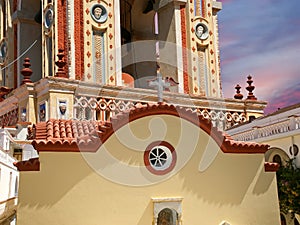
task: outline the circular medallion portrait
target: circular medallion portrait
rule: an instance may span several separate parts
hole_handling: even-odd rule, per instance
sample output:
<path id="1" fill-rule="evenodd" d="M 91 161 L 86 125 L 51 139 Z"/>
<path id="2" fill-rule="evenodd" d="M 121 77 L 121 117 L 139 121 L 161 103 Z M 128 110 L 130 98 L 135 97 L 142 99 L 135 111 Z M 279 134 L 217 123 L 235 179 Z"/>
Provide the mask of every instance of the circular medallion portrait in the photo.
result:
<path id="1" fill-rule="evenodd" d="M 5 40 L 3 39 L 0 43 L 0 63 L 2 66 L 5 62 L 7 57 L 8 48 L 7 50 L 7 44 Z"/>
<path id="2" fill-rule="evenodd" d="M 99 4 L 94 4 L 91 9 L 90 12 L 91 10 L 91 16 L 93 19 L 95 21 L 99 23 L 104 23 L 107 19 L 107 11 L 105 7 Z"/>
<path id="3" fill-rule="evenodd" d="M 52 6 L 53 5 L 48 5 L 45 10 L 44 13 L 44 27 L 46 31 L 47 33 L 53 24 L 54 22 L 54 12 Z"/>
<path id="4" fill-rule="evenodd" d="M 207 39 L 209 35 L 208 33 L 208 29 L 206 25 L 202 23 L 198 23 L 195 28 L 195 33 L 198 39 L 203 40 Z"/>

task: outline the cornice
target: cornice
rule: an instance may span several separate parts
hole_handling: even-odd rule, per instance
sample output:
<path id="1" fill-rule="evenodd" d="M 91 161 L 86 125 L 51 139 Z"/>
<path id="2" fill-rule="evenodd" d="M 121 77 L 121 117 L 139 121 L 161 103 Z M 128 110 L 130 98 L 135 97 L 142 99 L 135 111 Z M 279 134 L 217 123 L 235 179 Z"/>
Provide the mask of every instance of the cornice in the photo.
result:
<path id="1" fill-rule="evenodd" d="M 218 11 L 222 10 L 222 2 L 217 1 L 213 0 L 212 3 L 212 7 L 215 12 L 220 12 Z"/>

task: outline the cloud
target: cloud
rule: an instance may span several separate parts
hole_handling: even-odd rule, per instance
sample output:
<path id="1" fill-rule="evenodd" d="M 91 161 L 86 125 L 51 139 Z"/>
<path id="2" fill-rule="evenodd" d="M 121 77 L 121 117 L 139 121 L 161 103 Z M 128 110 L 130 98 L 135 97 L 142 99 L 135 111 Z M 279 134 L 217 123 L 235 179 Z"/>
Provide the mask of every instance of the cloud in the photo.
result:
<path id="1" fill-rule="evenodd" d="M 269 101 L 268 109 L 273 109 L 284 102 L 294 104 L 299 98 L 299 84 L 298 82 L 300 70 L 299 58 L 300 52 L 300 29 L 296 29 L 300 24 L 300 7 L 298 7 L 298 0 L 290 0 L 288 4 L 284 4 L 278 0 L 255 0 L 251 1 L 243 0 L 237 1 L 223 1 L 223 9 L 219 14 L 220 31 L 221 69 L 222 83 L 224 95 L 226 97 L 232 98 L 235 92 L 234 86 L 238 83 L 243 87 L 244 96 L 248 95 L 244 88 L 247 86 L 246 81 L 247 74 L 253 75 L 255 88 L 254 93 L 258 99 Z M 287 97 L 290 100 L 285 99 L 285 93 L 288 93 Z"/>
<path id="2" fill-rule="evenodd" d="M 295 104 L 300 103 L 300 82 L 296 83 L 296 84 L 286 88 L 270 98 L 270 102 L 266 108 L 265 111 L 266 114 L 273 112 L 280 108 L 282 108 Z"/>

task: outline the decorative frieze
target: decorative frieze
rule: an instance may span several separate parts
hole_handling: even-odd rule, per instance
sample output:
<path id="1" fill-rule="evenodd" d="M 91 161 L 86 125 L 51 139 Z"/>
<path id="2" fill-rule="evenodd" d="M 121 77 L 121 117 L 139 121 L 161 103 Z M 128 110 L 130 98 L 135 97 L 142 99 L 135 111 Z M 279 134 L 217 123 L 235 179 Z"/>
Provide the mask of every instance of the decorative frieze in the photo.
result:
<path id="1" fill-rule="evenodd" d="M 137 105 L 143 104 L 141 105 L 153 104 L 156 102 L 152 101 L 145 101 L 139 100 L 139 101 L 119 99 L 117 98 L 99 97 L 76 96 L 74 104 L 74 115 L 75 119 L 84 120 L 110 120 L 111 117 L 121 112 L 129 110 Z M 189 107 L 185 107 L 196 113 L 203 116 L 206 120 L 207 119 L 211 120 L 213 125 L 221 130 L 227 129 L 234 125 L 242 123 L 247 120 L 245 112 L 235 112 L 217 109 L 209 108 L 204 108 L 193 106 Z"/>

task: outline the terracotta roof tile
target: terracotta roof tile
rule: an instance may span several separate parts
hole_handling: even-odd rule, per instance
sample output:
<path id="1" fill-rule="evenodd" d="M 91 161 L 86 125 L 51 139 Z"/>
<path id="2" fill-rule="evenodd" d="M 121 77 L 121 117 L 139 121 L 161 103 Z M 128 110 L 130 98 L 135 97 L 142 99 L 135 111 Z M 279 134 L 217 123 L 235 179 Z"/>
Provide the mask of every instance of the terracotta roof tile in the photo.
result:
<path id="1" fill-rule="evenodd" d="M 100 141 L 99 136 L 110 126 L 108 122 L 94 121 L 87 121 L 65 120 L 59 120 L 51 119 L 46 122 L 42 122 L 37 124 L 33 127 L 35 136 L 34 137 L 33 146 L 38 150 L 49 150 L 58 147 L 57 151 L 61 150 L 62 151 L 79 151 L 79 149 L 83 151 L 100 146 Z"/>
<path id="2" fill-rule="evenodd" d="M 39 171 L 40 169 L 40 163 L 39 158 L 31 158 L 31 159 L 24 161 L 22 161 L 14 162 L 14 164 L 18 169 L 20 171 Z"/>
<path id="3" fill-rule="evenodd" d="M 279 169 L 280 165 L 277 163 L 265 162 L 264 167 L 265 167 L 265 171 L 268 172 L 275 172 Z"/>
<path id="4" fill-rule="evenodd" d="M 204 130 L 208 134 L 218 143 L 223 152 L 228 153 L 244 153 L 248 154 L 265 153 L 268 149 L 268 145 L 254 143 L 252 142 L 239 142 L 235 141 L 229 136 L 217 130 L 217 128 L 213 127 L 209 120 L 188 109 L 182 107 L 161 103 L 163 104 L 158 104 L 138 105 L 128 111 L 119 114 L 111 118 L 111 122 L 93 121 L 58 120 L 50 120 L 46 122 L 39 123 L 34 126 L 35 134 L 33 145 L 38 151 L 88 151 L 93 152 L 98 150 L 102 143 L 103 143 L 117 130 L 130 122 L 143 117 L 154 115 L 171 115 L 179 117 L 192 123 Z"/>

